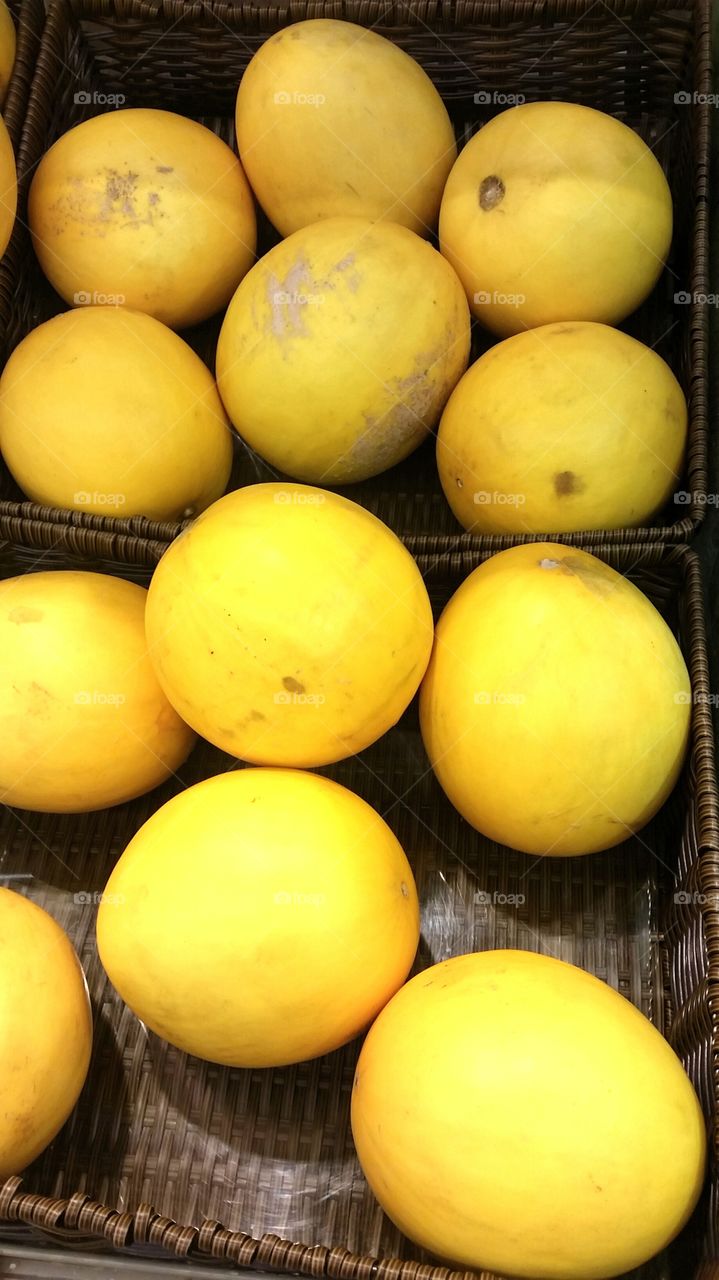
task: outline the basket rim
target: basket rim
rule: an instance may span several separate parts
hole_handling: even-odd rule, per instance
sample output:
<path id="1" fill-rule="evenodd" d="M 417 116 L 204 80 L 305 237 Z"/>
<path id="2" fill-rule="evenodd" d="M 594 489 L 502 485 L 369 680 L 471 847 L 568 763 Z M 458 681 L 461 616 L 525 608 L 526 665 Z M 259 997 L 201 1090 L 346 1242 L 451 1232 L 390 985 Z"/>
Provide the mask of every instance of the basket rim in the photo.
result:
<path id="1" fill-rule="evenodd" d="M 0 1179 L 0 1224 L 15 1223 L 32 1229 L 50 1243 L 89 1246 L 93 1244 L 120 1250 L 151 1246 L 168 1256 L 198 1263 L 216 1261 L 245 1269 L 270 1270 L 336 1280 L 500 1280 L 489 1272 L 474 1273 L 389 1258 L 381 1259 L 355 1254 L 341 1247 L 302 1245 L 267 1232 L 258 1238 L 227 1230 L 217 1220 L 205 1220 L 199 1227 L 185 1226 L 157 1213 L 150 1204 L 140 1204 L 131 1214 L 94 1201 L 86 1192 L 59 1198 L 23 1193 L 21 1176 Z M 682 648 L 690 672 L 694 694 L 691 735 L 691 762 L 696 784 L 699 877 L 706 900 L 699 904 L 707 944 L 706 998 L 712 1015 L 713 1114 L 710 1121 L 715 1151 L 719 1126 L 719 797 L 717 793 L 714 739 L 709 698 L 709 670 L 704 620 L 703 585 L 699 556 L 688 546 L 664 547 L 652 542 L 641 545 L 604 546 L 602 556 L 610 562 L 622 551 L 635 557 L 639 568 L 678 567 L 682 577 L 677 589 L 683 600 L 685 633 Z M 418 562 L 423 575 L 461 579 L 492 553 L 473 550 L 425 555 Z"/>
<path id="2" fill-rule="evenodd" d="M 244 0 L 234 4 L 219 0 L 50 0 L 37 55 L 17 159 L 19 189 L 23 198 L 44 149 L 43 85 L 52 84 L 60 49 L 69 28 L 84 20 L 108 23 L 150 20 L 171 22 L 175 28 L 249 25 L 269 30 L 306 16 L 317 17 L 319 10 L 334 17 L 360 18 L 366 26 L 383 16 L 385 25 L 449 28 L 481 22 L 503 23 L 516 12 L 526 23 L 528 10 L 523 0 L 503 0 L 490 6 L 479 0 L 396 0 L 391 10 L 380 0 L 298 0 L 274 7 Z M 708 484 L 708 377 L 709 320 L 706 308 L 696 298 L 709 292 L 709 194 L 711 58 L 711 0 L 617 0 L 612 13 L 634 18 L 666 12 L 691 14 L 694 24 L 693 90 L 701 99 L 693 105 L 694 210 L 691 257 L 692 268 L 689 337 L 691 376 L 688 394 L 690 420 L 685 471 L 691 497 L 682 517 L 673 524 L 558 534 L 500 535 L 405 533 L 403 541 L 432 536 L 478 549 L 498 549 L 543 537 L 580 546 L 631 541 L 683 544 L 696 535 L 705 515 Z M 112 539 L 128 535 L 137 541 L 123 542 L 123 553 L 139 563 L 147 563 L 149 553 L 142 540 L 171 543 L 188 522 L 158 522 L 135 516 L 129 528 L 126 519 L 44 506 L 21 500 L 1 500 L 0 519 L 3 537 L 24 546 L 45 548 L 51 536 L 48 524 L 62 529 L 73 549 L 91 556 L 112 556 Z M 532 19 L 537 23 L 554 20 L 575 20 L 587 12 L 585 0 L 534 0 Z M 22 259 L 21 242 L 25 228 L 17 227 L 0 268 L 0 282 L 19 277 Z M 24 0 L 25 4 L 41 5 L 43 0 Z"/>

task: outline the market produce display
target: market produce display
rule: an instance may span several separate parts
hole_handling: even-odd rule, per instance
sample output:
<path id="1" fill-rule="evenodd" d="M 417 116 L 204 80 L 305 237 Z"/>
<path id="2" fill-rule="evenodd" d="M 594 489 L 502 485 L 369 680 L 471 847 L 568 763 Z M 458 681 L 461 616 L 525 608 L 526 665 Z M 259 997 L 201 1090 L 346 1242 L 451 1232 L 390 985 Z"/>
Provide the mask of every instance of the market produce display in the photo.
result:
<path id="1" fill-rule="evenodd" d="M 179 336 L 150 316 L 127 309 L 93 306 L 61 314 L 35 329 L 16 347 L 0 377 L 0 450 L 15 479 L 36 503 L 125 517 L 141 514 L 160 520 L 177 519 L 200 512 L 223 494 L 230 474 L 232 449 L 229 425 L 212 376 L 201 360 Z"/>
<path id="2" fill-rule="evenodd" d="M 117 804 L 148 791 L 167 779 L 188 755 L 195 737 L 166 700 L 149 660 L 144 627 L 146 591 L 137 585 L 106 574 L 66 571 L 32 573 L 0 581 L 0 650 L 4 657 L 0 677 L 0 795 L 5 804 L 46 812 L 85 812 Z"/>
<path id="3" fill-rule="evenodd" d="M 92 1043 L 92 1017 L 84 974 L 69 939 L 52 917 L 29 899 L 0 886 L 0 1086 L 3 1102 L 0 1114 L 0 1179 L 20 1172 L 48 1146 L 66 1120 L 78 1098 L 88 1070 Z"/>
<path id="4" fill-rule="evenodd" d="M 292 770 L 252 769 L 215 776 L 185 791 L 158 810 L 133 839 L 111 875 L 98 915 L 98 949 L 112 983 L 146 1025 L 178 1047 L 216 1062 L 247 1067 L 277 1066 L 305 1060 L 334 1050 L 363 1031 L 407 977 L 419 942 L 419 906 L 410 864 L 390 829 L 367 803 L 342 786 L 314 774 Z"/>
<path id="5" fill-rule="evenodd" d="M 67 308 L 20 340 L 0 376 L 0 450 L 16 482 L 31 500 L 61 509 L 190 523 L 167 547 L 146 589 L 111 573 L 49 569 L 0 580 L 0 796 L 8 806 L 57 814 L 109 809 L 173 779 L 176 795 L 152 797 L 98 899 L 97 952 L 124 1012 L 173 1047 L 211 1063 L 259 1072 L 316 1059 L 367 1033 L 341 1123 L 351 1123 L 360 1166 L 381 1207 L 407 1236 L 446 1263 L 534 1280 L 607 1280 L 651 1259 L 682 1230 L 703 1188 L 707 1143 L 701 1107 L 680 1061 L 658 1031 L 608 984 L 548 956 L 510 949 L 463 954 L 437 963 L 423 942 L 412 849 L 361 796 L 312 770 L 347 760 L 392 733 L 419 694 L 412 750 L 464 820 L 469 852 L 490 840 L 502 859 L 591 857 L 640 833 L 670 797 L 687 759 L 694 692 L 673 619 L 600 556 L 554 541 L 531 541 L 490 556 L 462 581 L 435 625 L 428 587 L 408 547 L 368 508 L 328 488 L 372 480 L 436 436 L 438 481 L 461 527 L 473 534 L 547 535 L 638 526 L 660 517 L 683 475 L 689 416 L 683 388 L 660 354 L 615 328 L 650 295 L 670 251 L 673 211 L 668 182 L 648 145 L 619 119 L 571 102 L 538 101 L 497 112 L 459 151 L 447 109 L 427 73 L 393 42 L 352 23 L 318 18 L 279 29 L 251 57 L 236 96 L 237 153 L 206 126 L 163 109 L 101 111 L 59 137 L 35 168 L 27 214 L 38 263 Z M 28 899 L 0 888 L 0 1082 L 7 1105 L 0 1118 L 0 1177 L 25 1168 L 51 1141 L 78 1099 L 93 1038 L 83 972 L 61 927 Z M 9 242 L 17 202 L 13 150 L 0 120 L 0 250 Z M 231 757 L 193 787 L 178 773 L 199 736 Z M 275 481 L 237 487 L 232 448 L 270 466 Z M 14 32 L 0 0 L 0 96 L 12 62 Z M 498 340 L 469 365 L 471 317 Z M 418 837 L 454 853 L 418 814 Z M 520 944 L 541 951 L 547 939 L 529 927 Z M 404 787 L 388 785 L 388 810 L 406 803 Z M 256 201 L 264 216 L 257 262 Z"/>

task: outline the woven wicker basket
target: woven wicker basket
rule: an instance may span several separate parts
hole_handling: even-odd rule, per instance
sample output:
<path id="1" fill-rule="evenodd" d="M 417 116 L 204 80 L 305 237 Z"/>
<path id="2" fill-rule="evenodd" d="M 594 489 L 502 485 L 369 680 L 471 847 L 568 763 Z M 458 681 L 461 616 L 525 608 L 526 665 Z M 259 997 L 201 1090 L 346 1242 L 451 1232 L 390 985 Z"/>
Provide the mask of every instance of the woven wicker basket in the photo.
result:
<path id="1" fill-rule="evenodd" d="M 402 0 L 296 0 L 290 5 L 191 3 L 171 0 L 51 0 L 19 156 L 24 188 L 42 154 L 58 135 L 104 105 L 76 103 L 76 92 L 124 95 L 127 105 L 164 107 L 196 116 L 233 143 L 232 119 L 236 89 L 247 60 L 271 32 L 291 21 L 325 14 L 368 24 L 395 40 L 425 67 L 446 99 L 461 141 L 500 106 L 477 105 L 474 94 L 523 94 L 529 99 L 570 99 L 608 110 L 631 124 L 651 143 L 669 176 L 675 204 L 676 226 L 671 260 L 651 298 L 627 324 L 629 331 L 658 350 L 674 368 L 690 400 L 690 437 L 685 474 L 679 487 L 691 498 L 685 503 L 671 502 L 652 528 L 570 536 L 567 540 L 591 546 L 607 542 L 686 541 L 702 519 L 706 498 L 707 306 L 675 304 L 674 295 L 686 290 L 694 296 L 708 293 L 707 184 L 710 107 L 705 101 L 677 102 L 676 95 L 705 95 L 710 91 L 709 0 L 615 0 L 611 6 L 576 0 L 424 0 L 410 6 Z M 171 540 L 181 526 L 54 511 L 25 502 L 6 469 L 0 468 L 0 534 L 12 542 L 44 549 L 58 545 L 111 560 L 116 554 L 146 565 L 152 558 L 141 539 Z M 402 465 L 346 491 L 391 525 L 418 552 L 458 546 L 495 550 L 512 540 L 502 537 L 473 540 L 463 534 L 440 491 L 432 440 Z M 0 333 L 8 352 L 29 329 L 64 307 L 40 275 L 25 229 L 19 227 L 10 258 L 15 281 L 5 325 L 0 311 Z M 233 485 L 272 478 L 271 470 L 238 441 Z M 218 322 L 191 335 L 191 341 L 211 365 Z M 262 249 L 272 243 L 265 225 Z"/>
<path id="2" fill-rule="evenodd" d="M 45 16 L 44 0 L 8 0 L 8 5 L 16 26 L 16 56 L 2 115 L 17 159 L 19 154 L 22 131 L 26 116 L 28 102 Z M 0 259 L 0 355 L 4 364 L 5 354 L 9 349 L 11 322 L 19 280 L 19 260 L 11 245 Z M 14 242 L 24 239 L 24 229 L 16 224 Z"/>
<path id="3" fill-rule="evenodd" d="M 95 1016 L 95 1045 L 90 1073 L 77 1109 L 51 1148 L 20 1178 L 0 1184 L 0 1242 L 50 1243 L 159 1258 L 170 1256 L 352 1280 L 450 1280 L 385 1220 L 364 1183 L 353 1152 L 348 1122 L 350 1089 L 358 1044 L 313 1063 L 276 1071 L 230 1071 L 186 1056 L 150 1036 L 110 989 L 96 956 L 93 900 L 127 841 L 151 812 L 182 785 L 178 781 L 129 805 L 79 818 L 6 812 L 0 833 L 1 873 L 47 908 L 70 933 L 87 972 Z M 584 858 L 531 860 L 479 837 L 459 818 L 426 768 L 414 703 L 395 730 L 359 756 L 324 771 L 357 791 L 384 814 L 410 856 L 424 909 L 419 967 L 451 954 L 497 946 L 542 950 L 583 966 L 622 992 L 647 1014 L 673 1043 L 698 1089 L 711 1134 L 712 1167 L 707 1193 L 689 1226 L 670 1253 L 635 1274 L 646 1280 L 698 1280 L 700 1262 L 717 1256 L 717 1102 L 719 1086 L 719 818 L 699 568 L 693 551 L 650 546 L 601 550 L 604 557 L 645 589 L 676 631 L 690 669 L 695 696 L 691 757 L 673 797 L 641 836 L 613 851 Z M 438 610 L 480 557 L 458 552 L 420 561 L 435 606 Z M 182 771 L 182 784 L 192 782 L 236 764 L 202 743 Z M 522 906 L 484 905 L 493 892 L 525 895 Z M 0 574 L 15 573 L 23 566 L 8 552 L 0 556 Z M 50 552 L 43 567 L 66 563 Z"/>
<path id="4" fill-rule="evenodd" d="M 41 0 L 7 0 L 16 26 L 16 57 L 3 111 L 3 117 L 16 153 L 19 148 L 22 130 L 25 119 L 31 84 L 35 68 L 40 39 L 45 17 L 45 7 Z M 0 268 L 0 279 L 2 279 L 2 268 Z"/>

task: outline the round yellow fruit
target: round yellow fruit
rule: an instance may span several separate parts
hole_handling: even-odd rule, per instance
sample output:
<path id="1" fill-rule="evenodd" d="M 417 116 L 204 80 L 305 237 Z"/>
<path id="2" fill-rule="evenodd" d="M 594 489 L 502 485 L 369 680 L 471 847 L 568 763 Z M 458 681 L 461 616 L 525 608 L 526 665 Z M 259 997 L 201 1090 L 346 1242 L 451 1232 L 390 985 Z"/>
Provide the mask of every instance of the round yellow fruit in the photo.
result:
<path id="1" fill-rule="evenodd" d="M 459 279 L 440 254 L 412 232 L 395 224 L 343 218 L 324 221 L 300 230 L 272 250 L 254 266 L 238 289 L 224 319 L 217 350 L 217 380 L 223 400 L 237 431 L 263 458 L 288 475 L 313 483 L 344 484 L 372 477 L 403 459 L 426 438 L 468 362 L 470 337 L 470 314 Z"/>
<path id="2" fill-rule="evenodd" d="M 10 239 L 14 227 L 17 205 L 17 183 L 15 162 L 13 150 L 9 135 L 3 120 L 0 115 L 0 258 L 4 254 Z"/>
<path id="3" fill-rule="evenodd" d="M 35 252 L 51 284 L 69 304 L 123 305 L 148 313 L 175 329 L 199 323 L 225 306 L 253 260 L 256 240 L 255 214 L 250 189 L 237 157 L 221 139 L 202 125 L 174 113 L 150 108 L 112 111 L 84 121 L 60 137 L 40 161 L 29 191 L 28 214 Z"/>
<path id="4" fill-rule="evenodd" d="M 106 575 L 87 572 L 59 571 L 30 573 L 0 582 L 0 650 L 4 657 L 0 679 L 0 801 L 8 805 L 48 812 L 83 812 L 114 805 L 144 793 L 167 779 L 187 757 L 195 737 L 174 711 L 159 686 L 148 656 L 144 630 L 146 591 L 133 583 Z"/>
<path id="5" fill-rule="evenodd" d="M 530 543 L 496 554 L 468 576 L 451 599 L 438 623 L 434 651 L 420 695 L 422 737 L 434 771 L 451 802 L 472 825 L 491 839 L 528 853 L 558 856 L 584 854 L 612 847 L 643 827 L 667 799 L 679 775 L 688 742 L 691 707 L 690 678 L 676 640 L 660 614 L 638 588 L 595 556 L 554 543 Z"/>
<path id="6" fill-rule="evenodd" d="M 456 517 L 465 528 L 476 533 L 545 533 L 615 528 L 647 523 L 674 492 L 681 472 L 687 429 L 687 408 L 682 389 L 666 363 L 654 351 L 614 328 L 589 322 L 557 323 L 514 335 L 490 349 L 465 374 L 450 397 L 441 420 L 437 443 L 437 460 L 442 487 Z"/>
<path id="7" fill-rule="evenodd" d="M 340 785 L 316 775 L 293 770 L 247 769 L 207 779 L 170 800 L 138 832 L 114 869 L 98 913 L 98 950 L 104 967 L 121 996 L 147 1026 L 180 1049 L 215 1062 L 242 1067 L 278 1066 L 303 1061 L 337 1049 L 363 1031 L 401 985 L 413 962 L 419 939 L 419 907 L 412 872 L 400 844 L 380 816 L 363 800 Z"/>
<path id="8" fill-rule="evenodd" d="M 68 937 L 54 919 L 33 902 L 5 888 L 0 888 L 0 1087 L 3 1101 L 0 1117 L 0 1179 L 20 1173 L 47 1147 L 70 1115 L 83 1086 L 90 1061 L 92 1041 L 92 1019 L 84 974 Z"/>
<path id="9" fill-rule="evenodd" d="M 350 756 L 376 741 L 400 718 L 417 689 L 430 657 L 433 629 L 430 601 L 418 566 L 396 536 L 367 510 L 338 495 L 299 485 L 274 483 L 249 486 L 226 496 L 211 507 L 170 546 L 157 567 L 150 586 L 147 614 L 148 645 L 161 685 L 180 715 L 208 740 L 233 755 L 260 764 L 314 767 Z"/>
<path id="10" fill-rule="evenodd" d="M 258 50 L 243 75 L 237 98 L 236 125 L 239 151 L 254 192 L 271 221 L 284 236 L 314 222 L 333 216 L 357 216 L 394 221 L 422 234 L 435 227 L 443 188 L 457 153 L 451 122 L 438 92 L 420 65 L 388 39 L 352 23 L 331 19 L 315 19 L 296 23 L 275 33 Z"/>
<path id="11" fill-rule="evenodd" d="M 463 281 L 474 315 L 501 337 L 558 320 L 585 320 L 616 324 L 633 311 L 649 294 L 661 272 L 672 237 L 672 201 L 668 183 L 656 158 L 639 136 L 616 118 L 582 105 L 560 102 L 532 102 L 505 111 L 486 124 L 464 148 L 451 172 L 442 199 L 439 228 L 441 248 Z"/>
<path id="12" fill-rule="evenodd" d="M 62 313 L 29 333 L 12 354 L 0 378 L 0 446 L 7 465 L 24 492 L 36 503 L 121 516 L 141 515 L 159 520 L 176 520 L 202 510 L 224 493 L 232 462 L 231 432 L 212 375 L 194 352 L 175 333 L 150 316 L 122 308 L 90 307 Z"/>
<path id="13" fill-rule="evenodd" d="M 13 19 L 4 0 L 0 0 L 0 107 L 4 105 L 15 60 L 16 48 L 16 34 Z"/>
<path id="14" fill-rule="evenodd" d="M 653 1025 L 617 992 L 579 968 L 545 956 L 509 949 L 455 957 L 418 974 L 392 999 L 371 1028 L 359 1058 L 352 1097 L 352 1132 L 364 1174 L 386 1213 L 411 1240 L 465 1268 L 538 1280 L 603 1280 L 634 1269 L 664 1248 L 689 1218 L 703 1183 L 706 1145 L 704 1121 L 695 1092 L 676 1055 Z"/>

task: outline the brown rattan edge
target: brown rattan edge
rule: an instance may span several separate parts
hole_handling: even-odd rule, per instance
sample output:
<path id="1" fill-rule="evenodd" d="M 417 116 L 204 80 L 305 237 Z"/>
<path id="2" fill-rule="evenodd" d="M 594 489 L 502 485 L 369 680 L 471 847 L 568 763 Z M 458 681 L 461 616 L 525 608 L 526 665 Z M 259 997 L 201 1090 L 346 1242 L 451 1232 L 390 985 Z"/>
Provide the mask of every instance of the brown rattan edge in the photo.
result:
<path id="1" fill-rule="evenodd" d="M 43 0 L 22 0 L 16 22 L 16 55 L 3 112 L 3 118 L 16 154 L 20 142 L 40 40 L 45 20 L 45 8 Z"/>
<path id="2" fill-rule="evenodd" d="M 156 1213 L 152 1206 L 143 1203 L 134 1213 L 121 1213 L 91 1200 L 89 1196 L 79 1193 L 68 1199 L 53 1199 L 22 1192 L 22 1178 L 15 1176 L 0 1182 L 0 1222 L 20 1223 L 40 1231 L 50 1239 L 78 1245 L 98 1240 L 116 1249 L 154 1247 L 173 1257 L 222 1262 L 233 1266 L 338 1280 L 501 1280 L 485 1272 L 479 1274 L 395 1259 L 382 1259 L 354 1254 L 343 1248 L 306 1245 L 285 1240 L 271 1233 L 255 1238 L 240 1232 L 229 1232 L 218 1221 L 205 1220 L 199 1228 L 185 1227 Z"/>
<path id="3" fill-rule="evenodd" d="M 167 549 L 167 542 L 156 540 L 123 527 L 99 531 L 59 519 L 51 522 L 26 515 L 7 517 L 0 503 L 0 539 L 24 552 L 37 552 L 33 567 L 40 567 L 45 557 L 58 552 L 64 552 L 73 557 L 87 561 L 102 561 L 122 572 L 122 565 L 153 568 Z"/>
<path id="4" fill-rule="evenodd" d="M 398 1 L 390 8 L 380 0 L 294 0 L 282 5 L 174 0 L 51 0 L 40 46 L 18 156 L 20 208 L 34 170 L 45 149 L 44 116 L 38 104 L 46 101 L 58 76 L 57 56 L 69 24 L 76 20 L 168 21 L 176 27 L 202 24 L 203 28 L 241 24 L 248 30 L 273 30 L 291 20 L 327 15 L 365 22 L 380 21 L 408 26 L 435 26 L 439 30 L 479 22 L 496 25 L 528 14 L 526 0 L 422 0 L 418 3 Z M 709 324 L 706 306 L 693 301 L 690 328 L 692 378 L 689 393 L 691 426 L 686 476 L 691 497 L 683 518 L 671 525 L 542 535 L 405 534 L 403 540 L 412 552 L 440 552 L 454 545 L 478 551 L 494 551 L 541 537 L 587 548 L 631 542 L 685 543 L 693 537 L 704 518 L 708 480 L 708 356 Z M 96 534 L 109 549 L 117 536 L 134 539 L 122 545 L 124 554 L 139 564 L 153 563 L 153 553 L 139 545 L 142 538 L 169 544 L 188 523 L 145 521 L 141 516 L 130 522 L 112 517 L 45 507 L 22 501 L 1 501 L 2 534 L 12 543 L 44 550 L 52 537 L 43 524 L 72 524 L 74 554 L 111 555 L 106 549 L 98 553 Z M 692 256 L 692 290 L 694 298 L 709 291 L 709 196 L 711 57 L 711 0 L 684 0 L 675 7 L 692 13 L 695 23 L 694 92 L 699 95 L 694 106 L 694 216 Z M 530 16 L 538 22 L 554 19 L 577 20 L 586 10 L 585 0 L 532 0 Z M 0 323 L 2 319 L 3 283 L 19 277 L 23 228 L 17 228 L 0 269 Z M 627 20 L 663 11 L 665 0 L 617 0 L 611 12 Z M 42 0 L 24 0 L 36 6 Z"/>
<path id="5" fill-rule="evenodd" d="M 78 0 L 69 0 L 76 11 L 99 20 L 116 17 L 125 19 L 183 21 L 189 23 L 236 20 L 238 12 L 243 22 L 254 23 L 254 31 L 269 24 L 283 25 L 288 18 L 293 21 L 329 14 L 334 17 L 365 24 L 381 22 L 387 25 L 427 25 L 434 22 L 440 30 L 470 22 L 503 27 L 508 15 L 525 20 L 529 17 L 538 23 L 556 20 L 571 22 L 586 16 L 587 0 L 493 0 L 396 0 L 388 3 L 383 0 L 289 0 L 281 5 L 245 0 L 230 4 L 224 0 Z M 665 0 L 614 0 L 611 13 L 628 21 L 667 11 Z M 679 0 L 674 9 L 688 13 L 696 8 L 695 0 Z"/>

